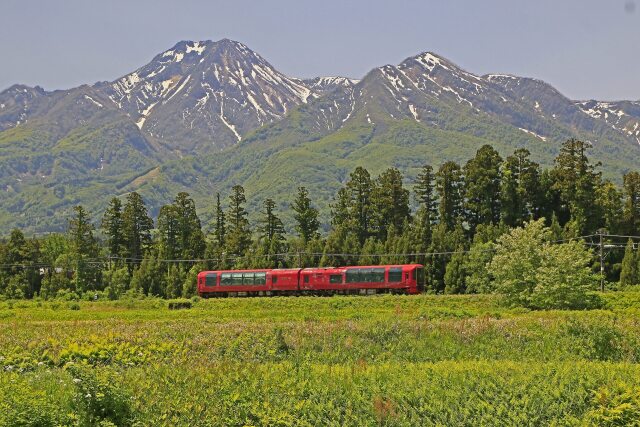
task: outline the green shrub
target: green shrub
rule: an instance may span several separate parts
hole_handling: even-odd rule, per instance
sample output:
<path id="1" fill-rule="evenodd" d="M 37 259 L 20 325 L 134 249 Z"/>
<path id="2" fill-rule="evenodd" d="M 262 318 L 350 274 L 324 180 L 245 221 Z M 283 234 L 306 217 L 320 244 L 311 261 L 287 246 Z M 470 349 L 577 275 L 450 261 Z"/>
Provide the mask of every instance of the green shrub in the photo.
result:
<path id="1" fill-rule="evenodd" d="M 581 355 L 589 360 L 614 361 L 621 361 L 625 355 L 624 351 L 630 347 L 620 329 L 613 324 L 605 320 L 595 323 L 577 320 L 573 319 L 567 323 L 565 327 L 568 335 L 576 339 L 576 344 L 575 348 L 579 351 Z M 633 353 L 627 356 L 634 358 Z"/>
<path id="2" fill-rule="evenodd" d="M 172 300 L 168 301 L 168 308 L 171 310 L 185 309 L 189 309 L 192 307 L 192 303 L 190 300 L 184 299 L 175 299 L 177 300 Z"/>
<path id="3" fill-rule="evenodd" d="M 536 309 L 576 309 L 593 308 L 600 305 L 599 297 L 588 294 L 598 281 L 590 267 L 592 255 L 582 242 L 574 241 L 562 244 L 554 244 L 549 241 L 552 235 L 550 229 L 544 226 L 544 218 L 537 221 L 531 221 L 522 228 L 516 228 L 499 238 L 496 248 L 496 253 L 489 266 L 490 272 L 495 277 L 496 291 L 505 295 L 510 304 Z"/>
<path id="4" fill-rule="evenodd" d="M 132 425 L 134 418 L 131 406 L 131 397 L 115 385 L 113 377 L 85 367 L 70 365 L 67 369 L 76 388 L 73 399 L 73 407 L 78 413 L 82 424 L 87 426 L 100 425 L 105 426 L 109 425 L 124 426 Z"/>
<path id="5" fill-rule="evenodd" d="M 640 387 L 631 387 L 621 384 L 612 388 L 602 387 L 595 392 L 592 401 L 593 408 L 585 414 L 585 424 L 603 427 L 615 427 L 640 426 Z"/>
<path id="6" fill-rule="evenodd" d="M 69 426 L 75 425 L 75 417 L 68 403 L 68 391 L 57 377 L 47 374 L 40 377 L 37 382 L 21 374 L 4 372 L 0 374 L 0 427 L 26 426 L 35 427 L 46 427 Z"/>

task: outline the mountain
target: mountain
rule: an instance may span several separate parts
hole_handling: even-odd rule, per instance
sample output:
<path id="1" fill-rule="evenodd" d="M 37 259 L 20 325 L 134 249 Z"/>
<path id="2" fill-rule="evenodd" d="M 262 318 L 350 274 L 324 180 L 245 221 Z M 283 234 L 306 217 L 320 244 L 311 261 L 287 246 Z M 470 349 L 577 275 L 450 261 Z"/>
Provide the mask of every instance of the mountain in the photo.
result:
<path id="1" fill-rule="evenodd" d="M 638 168 L 640 149 L 640 102 L 572 101 L 541 80 L 501 74 L 474 75 L 433 52 L 420 53 L 397 64 L 376 67 L 359 80 L 342 77 L 320 77 L 302 80 L 286 76 L 242 43 L 224 39 L 219 41 L 183 41 L 154 57 L 148 64 L 116 80 L 67 90 L 50 92 L 16 84 L 0 94 L 0 230 L 18 225 L 33 232 L 63 229 L 73 204 L 83 203 L 98 217 L 110 197 L 136 190 L 142 193 L 154 214 L 179 191 L 188 191 L 195 197 L 206 224 L 216 191 L 225 194 L 233 184 L 244 184 L 254 211 L 265 197 L 278 199 L 285 220 L 290 219 L 288 204 L 297 185 L 308 186 L 327 221 L 328 203 L 356 166 L 363 165 L 375 174 L 390 166 L 398 166 L 410 181 L 425 161 L 435 166 L 446 160 L 467 161 L 482 144 L 492 144 L 505 156 L 518 147 L 527 147 L 537 161 L 549 166 L 563 141 L 573 136 L 594 142 L 591 156 L 602 162 L 605 176 L 619 181 L 623 172 Z"/>
<path id="2" fill-rule="evenodd" d="M 278 200 L 285 219 L 290 219 L 289 207 L 292 190 L 301 184 L 309 187 L 324 215 L 322 220 L 328 221 L 328 203 L 356 166 L 365 165 L 374 176 L 391 165 L 400 168 L 410 183 L 424 162 L 437 166 L 447 159 L 463 162 L 471 158 L 482 144 L 491 144 L 505 156 L 520 146 L 529 149 L 534 159 L 550 167 L 562 142 L 571 137 L 578 137 L 593 142 L 592 158 L 602 162 L 605 177 L 620 181 L 623 172 L 638 168 L 639 144 L 627 134 L 617 131 L 604 121 L 584 113 L 577 104 L 540 80 L 501 75 L 478 76 L 463 70 L 444 58 L 428 52 L 408 58 L 398 65 L 386 65 L 372 70 L 357 83 L 334 87 L 331 91 L 300 106 L 280 121 L 258 129 L 235 147 L 212 158 L 207 156 L 164 164 L 161 173 L 165 182 L 171 182 L 178 176 L 200 180 L 190 190 L 203 196 L 199 201 L 204 206 L 212 204 L 205 194 L 219 192 L 226 194 L 232 184 L 242 183 L 250 196 L 251 210 L 258 211 L 260 201 L 267 197 Z M 205 208 L 203 212 L 206 221 L 211 212 Z"/>
<path id="3" fill-rule="evenodd" d="M 217 42 L 180 42 L 170 49 L 158 55 L 148 64 L 114 82 L 102 83 L 95 86 L 131 117 L 139 128 L 148 136 L 173 151 L 185 154 L 223 148 L 239 141 L 250 131 L 260 126 L 281 119 L 294 107 L 317 95 L 300 80 L 290 78 L 279 72 L 259 55 L 241 43 L 225 39 Z"/>

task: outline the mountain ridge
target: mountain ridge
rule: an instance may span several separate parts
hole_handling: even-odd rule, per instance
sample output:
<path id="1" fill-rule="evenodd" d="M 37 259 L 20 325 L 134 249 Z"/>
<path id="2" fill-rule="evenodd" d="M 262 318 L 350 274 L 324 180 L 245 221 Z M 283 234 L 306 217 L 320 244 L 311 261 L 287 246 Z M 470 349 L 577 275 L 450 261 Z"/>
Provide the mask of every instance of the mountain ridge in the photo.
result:
<path id="1" fill-rule="evenodd" d="M 480 144 L 491 143 L 504 155 L 519 147 L 527 147 L 537 161 L 549 165 L 561 142 L 573 136 L 594 142 L 593 154 L 602 162 L 605 175 L 620 180 L 621 173 L 640 167 L 640 101 L 574 101 L 541 80 L 498 73 L 479 76 L 465 70 L 448 59 L 428 50 L 406 58 L 398 64 L 376 67 L 360 79 L 341 77 L 292 78 L 278 71 L 268 61 L 241 43 L 226 39 L 218 41 L 181 41 L 154 56 L 150 62 L 115 80 L 49 92 L 37 86 L 13 85 L 0 93 L 0 191 L 0 230 L 16 225 L 36 231 L 61 229 L 73 204 L 84 203 L 97 215 L 111 196 L 140 190 L 154 213 L 178 191 L 192 192 L 206 220 L 211 210 L 211 193 L 227 191 L 233 184 L 243 184 L 254 195 L 251 208 L 257 208 L 260 197 L 287 196 L 301 183 L 315 191 L 326 222 L 327 207 L 333 192 L 357 164 L 378 172 L 383 165 L 399 167 L 409 180 L 425 160 L 435 165 L 445 160 L 464 161 Z"/>

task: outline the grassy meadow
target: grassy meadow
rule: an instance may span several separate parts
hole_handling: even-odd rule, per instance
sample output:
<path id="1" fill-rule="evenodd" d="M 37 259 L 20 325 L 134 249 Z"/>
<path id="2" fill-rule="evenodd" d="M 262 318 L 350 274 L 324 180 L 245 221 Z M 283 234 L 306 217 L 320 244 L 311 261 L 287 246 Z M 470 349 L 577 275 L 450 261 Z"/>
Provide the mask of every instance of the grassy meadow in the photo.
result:
<path id="1" fill-rule="evenodd" d="M 539 425 L 573 426 L 596 425 L 640 425 L 640 292 L 605 293 L 603 309 L 587 311 L 532 311 L 504 306 L 497 296 L 447 296 L 299 297 L 197 300 L 190 309 L 169 310 L 167 301 L 156 299 L 103 302 L 26 301 L 0 302 L 0 425 L 56 426 L 61 425 L 309 426 L 328 425 L 448 426 Z"/>

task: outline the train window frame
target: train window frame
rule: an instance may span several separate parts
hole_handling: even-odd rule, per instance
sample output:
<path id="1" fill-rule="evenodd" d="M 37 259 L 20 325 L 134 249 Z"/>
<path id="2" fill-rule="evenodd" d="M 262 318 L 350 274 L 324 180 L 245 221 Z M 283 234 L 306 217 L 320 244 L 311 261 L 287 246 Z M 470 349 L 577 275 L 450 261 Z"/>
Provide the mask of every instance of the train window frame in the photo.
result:
<path id="1" fill-rule="evenodd" d="M 401 267 L 390 267 L 388 273 L 388 282 L 393 283 L 397 283 L 402 282 L 403 276 L 403 272 Z"/>
<path id="2" fill-rule="evenodd" d="M 232 285 L 232 273 L 221 273 L 221 286 L 228 286 Z"/>
<path id="3" fill-rule="evenodd" d="M 205 276 L 204 286 L 209 287 L 213 287 L 217 286 L 217 273 L 206 273 Z"/>

